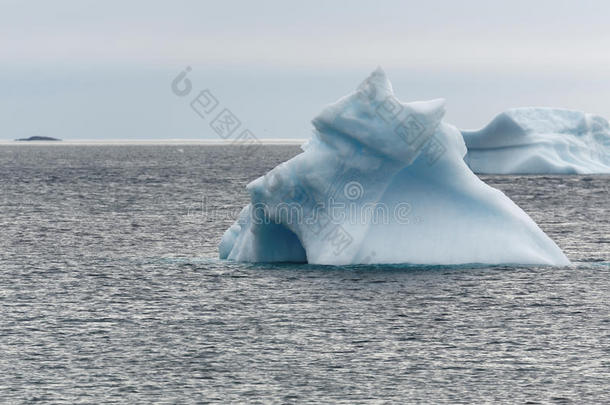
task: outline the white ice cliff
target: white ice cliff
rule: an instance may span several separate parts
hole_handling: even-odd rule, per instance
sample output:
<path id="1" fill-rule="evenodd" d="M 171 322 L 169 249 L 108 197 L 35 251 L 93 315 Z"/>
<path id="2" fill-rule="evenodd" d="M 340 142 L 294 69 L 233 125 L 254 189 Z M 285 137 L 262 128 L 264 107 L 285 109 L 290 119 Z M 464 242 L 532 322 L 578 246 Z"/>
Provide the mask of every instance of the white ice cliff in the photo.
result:
<path id="1" fill-rule="evenodd" d="M 610 127 L 607 121 L 602 117 L 577 111 L 547 108 L 517 108 L 500 114 L 484 128 L 478 131 L 462 131 L 468 151 L 465 160 L 472 170 L 477 173 L 498 174 L 577 174 L 610 173 Z"/>
<path id="2" fill-rule="evenodd" d="M 221 259 L 254 262 L 277 262 L 286 261 L 336 265 L 378 263 L 440 264 L 448 265 L 472 263 L 500 264 L 504 263 L 560 265 L 570 263 L 557 245 L 541 231 L 531 218 L 501 192 L 488 186 L 476 177 L 464 162 L 466 148 L 459 130 L 443 121 L 444 100 L 403 103 L 394 98 L 391 84 L 379 68 L 353 93 L 326 107 L 313 121 L 314 135 L 303 147 L 303 152 L 247 185 L 252 202 L 243 209 L 237 221 L 225 232 L 219 247 Z"/>

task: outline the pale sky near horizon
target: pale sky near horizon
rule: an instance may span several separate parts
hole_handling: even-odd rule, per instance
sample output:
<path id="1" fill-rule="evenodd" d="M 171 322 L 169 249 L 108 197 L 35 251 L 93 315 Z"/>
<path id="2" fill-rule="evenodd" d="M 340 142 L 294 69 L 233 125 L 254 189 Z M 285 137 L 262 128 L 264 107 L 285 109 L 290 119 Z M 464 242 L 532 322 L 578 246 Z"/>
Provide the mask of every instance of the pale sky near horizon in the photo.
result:
<path id="1" fill-rule="evenodd" d="M 192 66 L 191 77 L 195 90 L 208 88 L 260 138 L 301 138 L 309 136 L 311 119 L 324 105 L 348 93 L 377 66 L 382 65 L 393 82 L 397 95 L 405 101 L 442 97 L 447 99 L 447 121 L 461 127 L 480 127 L 504 109 L 521 106 L 544 105 L 585 110 L 610 118 L 610 23 L 610 1 L 479 1 L 317 1 L 297 2 L 275 1 L 106 1 L 76 0 L 34 1 L 0 0 L 0 141 L 39 134 L 67 139 L 104 139 L 216 138 L 207 121 L 194 114 L 185 98 L 179 98 L 170 91 L 170 81 L 186 66 Z"/>

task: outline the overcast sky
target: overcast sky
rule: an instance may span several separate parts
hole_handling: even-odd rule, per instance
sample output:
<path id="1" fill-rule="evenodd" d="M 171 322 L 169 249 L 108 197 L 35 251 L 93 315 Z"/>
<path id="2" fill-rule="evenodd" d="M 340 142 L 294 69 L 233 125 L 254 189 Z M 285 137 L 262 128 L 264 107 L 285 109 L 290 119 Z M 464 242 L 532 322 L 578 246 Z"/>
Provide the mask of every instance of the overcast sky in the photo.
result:
<path id="1" fill-rule="evenodd" d="M 585 110 L 610 117 L 610 2 L 604 1 L 344 1 L 104 1 L 64 0 L 44 1 L 0 0 L 0 140 L 33 135 L 57 136 L 68 139 L 214 138 L 214 132 L 190 110 L 188 102 L 171 93 L 169 83 L 185 66 L 191 66 L 194 88 L 209 89 L 261 138 L 308 137 L 312 115 L 359 84 L 379 64 L 388 72 L 401 99 L 446 97 L 448 121 L 462 127 L 480 127 L 503 109 L 526 105 L 548 105 Z"/>

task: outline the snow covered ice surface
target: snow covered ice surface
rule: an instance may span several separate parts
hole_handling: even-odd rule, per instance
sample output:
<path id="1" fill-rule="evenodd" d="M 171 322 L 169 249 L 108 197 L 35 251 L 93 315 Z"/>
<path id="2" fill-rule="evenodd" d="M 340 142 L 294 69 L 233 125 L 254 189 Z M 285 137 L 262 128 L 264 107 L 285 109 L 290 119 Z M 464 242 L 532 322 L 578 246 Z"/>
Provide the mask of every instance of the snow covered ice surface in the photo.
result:
<path id="1" fill-rule="evenodd" d="M 494 174 L 581 174 L 610 173 L 610 127 L 607 121 L 602 117 L 582 112 L 562 109 L 532 108 L 511 109 L 500 114 L 484 128 L 478 131 L 462 131 L 468 150 L 465 160 L 472 170 L 477 173 Z"/>
<path id="2" fill-rule="evenodd" d="M 468 167 L 463 160 L 467 150 L 459 130 L 443 121 L 444 100 L 402 103 L 393 94 L 392 87 L 382 69 L 377 69 L 351 94 L 326 107 L 313 121 L 314 135 L 303 147 L 303 152 L 247 185 L 252 202 L 243 209 L 237 221 L 225 232 L 219 247 L 221 259 L 255 262 L 305 262 L 330 265 L 403 263 L 448 265 L 474 263 L 497 264 L 538 264 L 561 265 L 570 263 L 557 245 L 541 231 L 531 218 L 501 192 L 483 183 Z"/>

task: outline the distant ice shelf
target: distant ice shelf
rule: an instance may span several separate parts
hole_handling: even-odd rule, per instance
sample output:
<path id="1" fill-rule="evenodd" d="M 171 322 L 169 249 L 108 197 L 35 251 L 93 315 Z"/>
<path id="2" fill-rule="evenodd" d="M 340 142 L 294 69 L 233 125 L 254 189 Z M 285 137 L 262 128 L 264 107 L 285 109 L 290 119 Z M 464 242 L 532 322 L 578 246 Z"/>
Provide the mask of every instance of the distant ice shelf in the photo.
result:
<path id="1" fill-rule="evenodd" d="M 581 174 L 610 173 L 610 127 L 607 121 L 602 117 L 578 111 L 562 109 L 533 107 L 512 109 L 498 115 L 483 129 L 476 131 L 461 131 L 468 149 L 465 161 L 475 173 L 492 174 Z"/>
<path id="2" fill-rule="evenodd" d="M 531 264 L 562 265 L 570 263 L 557 245 L 542 231 L 530 217 L 501 192 L 485 184 L 464 163 L 466 148 L 460 130 L 442 121 L 445 111 L 445 100 L 403 103 L 394 96 L 392 87 L 384 72 L 379 68 L 353 92 L 325 108 L 313 121 L 314 136 L 302 146 L 303 152 L 247 185 L 251 201 L 242 211 L 237 220 L 225 233 L 219 246 L 220 258 L 248 262 L 304 262 L 333 265 L 398 263 L 444 265 L 476 263 L 493 264 Z"/>

